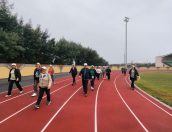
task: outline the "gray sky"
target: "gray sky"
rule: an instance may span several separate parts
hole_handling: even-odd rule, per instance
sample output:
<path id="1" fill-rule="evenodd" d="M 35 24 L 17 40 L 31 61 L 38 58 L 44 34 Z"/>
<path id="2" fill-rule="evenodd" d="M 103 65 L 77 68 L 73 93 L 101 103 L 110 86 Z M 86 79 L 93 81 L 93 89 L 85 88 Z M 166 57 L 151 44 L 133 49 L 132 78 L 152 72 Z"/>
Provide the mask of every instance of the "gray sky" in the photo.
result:
<path id="1" fill-rule="evenodd" d="M 41 25 L 42 29 L 47 29 L 51 37 L 55 37 L 57 40 L 63 37 L 69 40 L 80 43 L 84 46 L 97 50 L 100 56 L 106 59 L 110 64 L 115 63 L 123 63 L 124 61 L 125 30 L 125 24 L 123 20 L 126 15 L 131 18 L 128 24 L 128 62 L 154 62 L 155 56 L 167 54 L 172 52 L 172 0 L 9 0 L 11 4 L 14 3 L 14 10 L 18 15 L 19 17 L 23 17 L 24 21 L 27 22 L 31 19 L 33 26 L 36 27 L 36 25 Z"/>

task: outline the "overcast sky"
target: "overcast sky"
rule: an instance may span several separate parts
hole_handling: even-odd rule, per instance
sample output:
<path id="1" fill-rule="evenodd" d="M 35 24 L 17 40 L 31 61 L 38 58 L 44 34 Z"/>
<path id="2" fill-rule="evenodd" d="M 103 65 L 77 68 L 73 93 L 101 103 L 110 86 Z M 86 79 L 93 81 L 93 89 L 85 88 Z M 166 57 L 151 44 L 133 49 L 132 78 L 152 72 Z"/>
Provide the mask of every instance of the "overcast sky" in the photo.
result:
<path id="1" fill-rule="evenodd" d="M 154 62 L 156 56 L 172 53 L 172 0 L 10 0 L 10 3 L 14 3 L 14 9 L 13 11 L 17 13 L 19 17 L 23 17 L 24 21 L 27 22 L 31 20 L 34 27 L 37 25 L 41 25 L 42 29 L 47 29 L 51 37 L 55 37 L 57 41 L 58 40 L 63 37 L 67 39 L 75 42 L 80 43 L 84 46 L 97 50 L 97 52 L 111 64 L 124 62 L 125 36 L 125 24 L 123 20 L 125 16 L 131 18 L 128 24 L 128 62 Z"/>

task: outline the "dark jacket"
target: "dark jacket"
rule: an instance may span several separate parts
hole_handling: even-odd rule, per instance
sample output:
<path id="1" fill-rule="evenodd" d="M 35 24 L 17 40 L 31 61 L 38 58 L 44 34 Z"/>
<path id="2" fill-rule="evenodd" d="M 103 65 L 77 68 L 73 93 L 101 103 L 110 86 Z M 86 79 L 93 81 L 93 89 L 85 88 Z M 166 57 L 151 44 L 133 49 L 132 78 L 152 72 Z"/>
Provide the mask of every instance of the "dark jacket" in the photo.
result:
<path id="1" fill-rule="evenodd" d="M 88 68 L 85 68 L 81 69 L 81 70 L 79 74 L 81 76 L 82 74 L 82 79 L 85 80 L 91 79 L 90 78 L 90 72 Z"/>
<path id="2" fill-rule="evenodd" d="M 19 69 L 15 69 L 14 73 L 17 80 L 18 77 L 19 81 L 21 81 L 21 74 Z M 12 69 L 10 69 L 8 80 L 9 81 L 10 81 L 11 75 L 11 73 Z"/>
<path id="3" fill-rule="evenodd" d="M 132 69 L 132 68 L 129 70 L 130 80 L 132 79 L 137 80 L 137 78 L 139 75 L 139 74 L 136 68 L 134 68 L 134 79 L 132 76 L 132 71 L 131 73 Z"/>
<path id="4" fill-rule="evenodd" d="M 39 77 L 41 72 L 41 67 L 40 69 L 36 68 L 35 68 L 34 73 L 33 77 L 34 75 L 34 80 L 35 80 L 39 81 Z"/>
<path id="5" fill-rule="evenodd" d="M 109 68 L 106 69 L 106 73 L 108 76 L 111 72 L 111 69 Z"/>
<path id="6" fill-rule="evenodd" d="M 96 75 L 96 70 L 94 69 L 90 69 L 89 73 L 90 71 L 90 79 L 95 79 Z"/>
<path id="7" fill-rule="evenodd" d="M 77 68 L 75 66 L 73 69 L 72 67 L 69 73 L 71 73 L 72 76 L 76 76 L 77 74 Z"/>

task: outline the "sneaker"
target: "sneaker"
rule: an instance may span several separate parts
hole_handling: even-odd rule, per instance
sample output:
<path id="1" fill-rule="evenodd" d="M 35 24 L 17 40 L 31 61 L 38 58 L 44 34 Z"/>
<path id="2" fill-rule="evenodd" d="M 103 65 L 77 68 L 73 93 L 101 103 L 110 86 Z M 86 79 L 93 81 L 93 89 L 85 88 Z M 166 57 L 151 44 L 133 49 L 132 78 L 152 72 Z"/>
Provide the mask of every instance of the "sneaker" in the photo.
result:
<path id="1" fill-rule="evenodd" d="M 91 87 L 91 90 L 94 91 L 94 89 L 95 88 Z"/>
<path id="2" fill-rule="evenodd" d="M 22 94 L 23 92 L 23 90 L 18 93 Z"/>
<path id="3" fill-rule="evenodd" d="M 5 95 L 5 97 L 10 97 L 12 95 Z"/>
<path id="4" fill-rule="evenodd" d="M 87 97 L 87 94 L 84 94 L 85 97 Z"/>
<path id="5" fill-rule="evenodd" d="M 40 105 L 35 104 L 34 108 L 35 107 L 37 109 L 41 108 L 38 106 Z"/>
<path id="6" fill-rule="evenodd" d="M 38 94 L 34 93 L 30 96 L 34 97 L 37 96 L 37 95 Z"/>
<path id="7" fill-rule="evenodd" d="M 47 105 L 50 105 L 51 103 L 51 101 L 47 101 Z"/>

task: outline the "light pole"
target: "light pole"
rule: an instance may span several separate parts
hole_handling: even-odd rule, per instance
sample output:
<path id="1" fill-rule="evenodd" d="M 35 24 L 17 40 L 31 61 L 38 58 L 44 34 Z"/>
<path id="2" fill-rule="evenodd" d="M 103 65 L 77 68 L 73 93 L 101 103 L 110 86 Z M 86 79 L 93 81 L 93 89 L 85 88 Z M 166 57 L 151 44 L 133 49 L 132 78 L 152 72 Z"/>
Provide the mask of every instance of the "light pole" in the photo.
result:
<path id="1" fill-rule="evenodd" d="M 127 67 L 127 22 L 129 22 L 129 18 L 127 17 L 125 17 L 124 22 L 126 23 L 125 30 L 125 57 L 124 57 L 126 69 Z"/>

